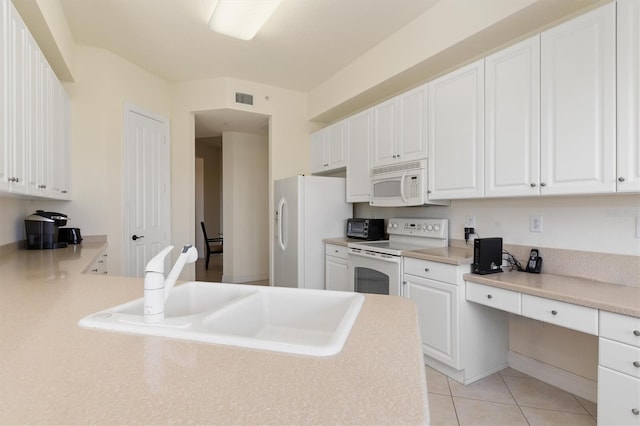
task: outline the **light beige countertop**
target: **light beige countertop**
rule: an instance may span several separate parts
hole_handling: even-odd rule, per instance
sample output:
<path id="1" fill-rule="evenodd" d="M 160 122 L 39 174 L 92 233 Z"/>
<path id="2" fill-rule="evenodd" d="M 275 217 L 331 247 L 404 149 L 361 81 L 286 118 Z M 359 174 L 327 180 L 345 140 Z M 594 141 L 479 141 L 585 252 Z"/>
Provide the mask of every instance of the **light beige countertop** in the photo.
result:
<path id="1" fill-rule="evenodd" d="M 473 260 L 473 248 L 445 247 L 441 248 L 434 248 L 415 250 L 403 251 L 402 256 L 406 257 L 457 265 L 471 264 Z"/>
<path id="2" fill-rule="evenodd" d="M 549 274 L 536 274 L 514 271 L 486 275 L 468 274 L 463 275 L 466 281 L 517 291 L 523 293 L 552 299 L 627 315 L 640 317 L 640 287 L 628 286 L 589 280 L 582 278 Z"/>
<path id="3" fill-rule="evenodd" d="M 349 244 L 347 243 L 356 242 L 362 242 L 365 240 L 346 237 L 337 237 L 333 238 L 329 238 L 323 239 L 323 243 L 327 244 L 331 244 L 341 246 L 345 246 L 345 247 Z"/>
<path id="4" fill-rule="evenodd" d="M 38 251 L 0 250 L 0 396 L 0 424 L 339 424 L 428 424 L 427 388 L 415 306 L 409 299 L 365 294 L 365 302 L 341 353 L 330 357 L 313 357 L 100 331 L 80 328 L 76 323 L 85 315 L 143 296 L 143 279 L 80 274 L 104 248 L 104 244 L 89 243 L 64 249 Z"/>

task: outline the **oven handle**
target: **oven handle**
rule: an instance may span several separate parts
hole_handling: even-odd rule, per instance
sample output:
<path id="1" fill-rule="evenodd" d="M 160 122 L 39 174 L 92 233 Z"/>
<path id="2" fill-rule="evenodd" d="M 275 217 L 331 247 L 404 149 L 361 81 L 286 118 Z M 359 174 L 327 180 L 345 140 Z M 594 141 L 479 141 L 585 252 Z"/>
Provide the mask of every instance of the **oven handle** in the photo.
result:
<path id="1" fill-rule="evenodd" d="M 377 260 L 393 263 L 399 264 L 403 258 L 401 256 L 397 256 L 379 253 L 367 250 L 364 250 L 356 248 L 349 248 L 348 254 L 366 258 L 371 258 Z"/>

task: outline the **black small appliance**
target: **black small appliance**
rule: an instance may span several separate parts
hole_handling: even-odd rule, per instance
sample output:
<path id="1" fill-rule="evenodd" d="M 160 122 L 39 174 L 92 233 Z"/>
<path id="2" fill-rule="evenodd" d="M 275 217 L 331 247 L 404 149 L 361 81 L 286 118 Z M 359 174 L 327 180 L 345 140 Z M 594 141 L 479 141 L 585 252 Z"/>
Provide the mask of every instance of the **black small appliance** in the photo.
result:
<path id="1" fill-rule="evenodd" d="M 25 218 L 26 244 L 28 249 L 51 249 L 67 247 L 67 242 L 59 242 L 59 227 L 67 224 L 67 215 L 55 212 L 46 212 L 38 209 L 35 213 Z"/>
<path id="2" fill-rule="evenodd" d="M 489 274 L 502 272 L 502 259 L 503 239 L 499 237 L 494 237 L 490 238 L 478 238 L 474 240 L 474 252 L 472 268 L 472 272 L 476 274 Z"/>
<path id="3" fill-rule="evenodd" d="M 79 228 L 59 228 L 59 233 L 58 242 L 65 242 L 69 244 L 80 244 L 82 241 L 81 233 Z"/>
<path id="4" fill-rule="evenodd" d="M 347 226 L 346 233 L 347 237 L 368 240 L 372 241 L 384 239 L 385 233 L 384 219 L 375 219 L 353 218 L 347 220 Z"/>

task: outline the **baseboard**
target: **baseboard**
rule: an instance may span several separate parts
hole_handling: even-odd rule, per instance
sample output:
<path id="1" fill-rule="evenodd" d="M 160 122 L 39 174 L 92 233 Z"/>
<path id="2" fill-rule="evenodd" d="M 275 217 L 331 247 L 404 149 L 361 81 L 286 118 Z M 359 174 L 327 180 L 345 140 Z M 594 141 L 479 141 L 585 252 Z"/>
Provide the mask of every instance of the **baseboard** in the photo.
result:
<path id="1" fill-rule="evenodd" d="M 510 367 L 544 382 L 593 402 L 597 401 L 597 382 L 577 375 L 518 353 L 509 350 L 508 355 L 508 362 Z"/>

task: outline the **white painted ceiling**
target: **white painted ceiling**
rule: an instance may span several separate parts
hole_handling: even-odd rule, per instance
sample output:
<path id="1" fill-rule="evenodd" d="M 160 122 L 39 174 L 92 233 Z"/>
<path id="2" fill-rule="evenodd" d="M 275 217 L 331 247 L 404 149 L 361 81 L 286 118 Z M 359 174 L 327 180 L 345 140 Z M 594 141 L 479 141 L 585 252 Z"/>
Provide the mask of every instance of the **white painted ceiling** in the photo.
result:
<path id="1" fill-rule="evenodd" d="M 313 89 L 368 50 L 433 6 L 439 0 L 284 0 L 255 38 L 249 41 L 242 41 L 218 34 L 209 29 L 208 22 L 216 0 L 60 0 L 64 12 L 76 43 L 105 48 L 170 82 L 219 77 L 232 77 L 305 92 Z"/>
<path id="2" fill-rule="evenodd" d="M 210 31 L 207 23 L 217 0 L 59 0 L 76 43 L 107 49 L 170 82 L 221 77 L 231 77 L 303 92 L 310 91 L 371 48 L 432 7 L 439 0 L 284 0 L 255 38 L 249 41 L 242 41 Z M 220 111 L 196 112 L 196 138 L 218 136 L 224 131 L 244 131 L 254 133 L 266 133 L 268 129 L 268 117 L 229 110 Z"/>

